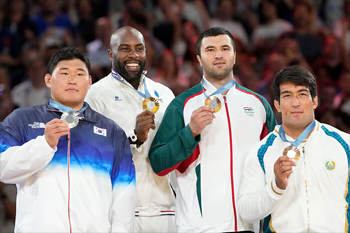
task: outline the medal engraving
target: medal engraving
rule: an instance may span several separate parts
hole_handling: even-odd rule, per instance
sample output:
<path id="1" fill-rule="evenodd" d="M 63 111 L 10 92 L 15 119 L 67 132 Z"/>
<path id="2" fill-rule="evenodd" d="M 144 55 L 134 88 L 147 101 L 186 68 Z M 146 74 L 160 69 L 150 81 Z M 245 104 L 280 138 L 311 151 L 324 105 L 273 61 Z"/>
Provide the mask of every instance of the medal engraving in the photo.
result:
<path id="1" fill-rule="evenodd" d="M 209 106 L 214 109 L 214 113 L 218 112 L 221 108 L 221 102 L 219 98 L 215 96 L 212 96 L 208 97 L 205 101 L 205 106 Z"/>
<path id="2" fill-rule="evenodd" d="M 79 118 L 77 113 L 71 112 L 64 112 L 61 117 L 61 119 L 65 121 L 68 124 L 69 128 L 73 128 L 78 125 L 79 121 Z"/>
<path id="3" fill-rule="evenodd" d="M 144 100 L 142 103 L 143 110 L 148 110 L 154 113 L 156 113 L 159 109 L 159 104 L 158 100 L 153 97 L 149 97 L 145 99 Z"/>
<path id="4" fill-rule="evenodd" d="M 298 148 L 294 146 L 289 146 L 285 148 L 283 152 L 283 156 L 286 156 L 291 159 L 295 162 L 297 162 L 299 160 L 300 156 L 300 152 Z"/>

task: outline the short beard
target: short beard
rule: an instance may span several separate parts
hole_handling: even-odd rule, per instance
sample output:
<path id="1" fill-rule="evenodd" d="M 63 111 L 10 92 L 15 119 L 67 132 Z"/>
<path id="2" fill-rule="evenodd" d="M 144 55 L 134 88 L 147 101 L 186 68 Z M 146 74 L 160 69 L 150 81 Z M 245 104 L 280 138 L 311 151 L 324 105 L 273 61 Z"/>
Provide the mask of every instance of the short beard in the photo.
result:
<path id="1" fill-rule="evenodd" d="M 137 60 L 140 64 L 140 70 L 137 74 L 128 72 L 125 68 L 125 64 L 117 60 L 114 60 L 114 70 L 130 83 L 130 84 L 136 81 L 139 81 L 141 77 L 145 67 L 146 63 L 146 61 L 143 61 Z"/>

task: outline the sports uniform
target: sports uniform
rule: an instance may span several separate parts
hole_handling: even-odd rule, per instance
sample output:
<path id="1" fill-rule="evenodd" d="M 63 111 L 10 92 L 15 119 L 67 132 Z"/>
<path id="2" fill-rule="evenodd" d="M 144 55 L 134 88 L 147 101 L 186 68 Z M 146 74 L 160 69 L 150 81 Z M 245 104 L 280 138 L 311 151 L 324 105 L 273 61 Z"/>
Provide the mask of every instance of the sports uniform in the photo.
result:
<path id="1" fill-rule="evenodd" d="M 135 204 L 135 170 L 129 146 L 129 142 L 122 129 L 111 120 L 99 114 L 88 107 L 76 127 L 70 130 L 70 139 L 66 136 L 60 137 L 58 144 L 55 148 L 51 148 L 45 139 L 45 124 L 55 118 L 60 118 L 62 113 L 50 105 L 46 104 L 33 107 L 17 109 L 6 118 L 0 125 L 0 181 L 7 183 L 13 183 L 17 185 L 17 208 L 15 232 L 132 232 L 134 223 L 133 208 Z"/>
<path id="2" fill-rule="evenodd" d="M 135 227 L 135 232 L 162 232 L 175 231 L 175 221 L 174 217 L 175 211 L 175 205 L 174 196 L 169 183 L 169 176 L 161 177 L 157 176 L 153 171 L 149 163 L 148 156 L 148 152 L 152 141 L 161 122 L 166 108 L 172 100 L 174 96 L 170 89 L 159 83 L 157 83 L 142 75 L 140 82 L 138 91 L 145 93 L 144 86 L 145 82 L 150 95 L 159 101 L 159 109 L 155 114 L 155 122 L 156 130 L 150 130 L 148 134 L 148 139 L 138 148 L 132 146 L 133 159 L 136 167 L 137 193 L 135 214 L 136 218 Z M 114 78 L 112 73 L 91 86 L 86 97 L 86 100 L 94 110 L 115 121 L 126 132 L 127 136 L 132 136 L 134 133 L 136 118 L 142 111 L 142 101 L 145 99 L 139 95 L 128 82 L 118 75 L 121 79 Z"/>
<path id="3" fill-rule="evenodd" d="M 251 151 L 244 166 L 243 179 L 238 202 L 240 213 L 243 219 L 250 222 L 265 218 L 264 232 L 350 232 L 349 223 L 350 215 L 349 208 L 350 194 L 348 193 L 349 179 L 350 151 L 349 147 L 350 135 L 340 131 L 333 127 L 316 121 L 316 125 L 308 138 L 299 145 L 300 157 L 288 181 L 288 187 L 284 190 L 278 189 L 275 182 L 274 165 L 277 159 L 282 155 L 283 151 L 290 143 L 283 141 L 279 135 L 280 126 L 276 126 L 275 130 L 259 143 L 256 148 Z M 290 136 L 286 135 L 288 141 L 295 141 Z"/>
<path id="4" fill-rule="evenodd" d="M 176 206 L 177 214 L 176 221 L 179 232 L 218 232 L 244 230 L 248 228 L 239 218 L 236 206 L 236 197 L 239 187 L 243 162 L 251 146 L 259 141 L 273 129 L 276 123 L 272 110 L 264 98 L 237 84 L 232 87 L 225 96 L 217 95 L 221 102 L 221 110 L 215 114 L 216 117 L 210 125 L 206 126 L 200 135 L 194 138 L 189 125 L 192 112 L 205 104 L 205 97 L 201 84 L 199 84 L 180 95 L 169 105 L 161 125 L 153 142 L 149 156 L 153 170 L 159 175 L 167 175 L 170 171 L 175 170 L 178 185 L 176 189 Z M 203 86 L 205 91 L 210 94 L 217 90 L 204 77 Z"/>

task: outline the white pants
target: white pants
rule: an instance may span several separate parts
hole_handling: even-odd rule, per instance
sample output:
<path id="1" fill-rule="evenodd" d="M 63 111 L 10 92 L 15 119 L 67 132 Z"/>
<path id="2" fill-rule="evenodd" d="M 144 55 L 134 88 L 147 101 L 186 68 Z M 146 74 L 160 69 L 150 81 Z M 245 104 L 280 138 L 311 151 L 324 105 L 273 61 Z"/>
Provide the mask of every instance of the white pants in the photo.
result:
<path id="1" fill-rule="evenodd" d="M 163 216 L 143 217 L 135 217 L 135 223 L 134 230 L 135 232 L 150 233 L 156 232 L 160 233 L 171 232 L 176 232 L 175 220 L 175 216 L 170 216 L 167 215 Z"/>

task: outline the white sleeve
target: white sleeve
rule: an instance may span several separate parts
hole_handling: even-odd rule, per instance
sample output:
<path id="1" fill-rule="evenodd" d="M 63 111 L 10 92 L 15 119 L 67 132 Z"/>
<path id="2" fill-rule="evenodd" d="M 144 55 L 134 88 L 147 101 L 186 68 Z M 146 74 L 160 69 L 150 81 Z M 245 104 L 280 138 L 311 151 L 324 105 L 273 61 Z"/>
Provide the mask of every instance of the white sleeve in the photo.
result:
<path id="1" fill-rule="evenodd" d="M 247 158 L 243 171 L 243 179 L 241 184 L 239 197 L 238 202 L 238 207 L 241 218 L 245 221 L 249 223 L 253 223 L 258 221 L 264 218 L 270 214 L 274 209 L 279 201 L 282 197 L 284 190 L 280 190 L 275 184 L 275 180 L 271 181 L 265 181 L 265 174 L 259 162 L 257 154 L 258 150 L 254 149 Z"/>
<path id="2" fill-rule="evenodd" d="M 39 136 L 35 139 L 33 139 L 24 144 L 20 146 L 15 146 L 11 147 L 4 151 L 0 153 L 0 181 L 13 184 L 20 183 L 27 179 L 34 174 L 39 171 L 46 167 L 47 165 L 52 159 L 58 147 L 55 147 L 54 149 L 49 146 L 44 136 Z"/>

